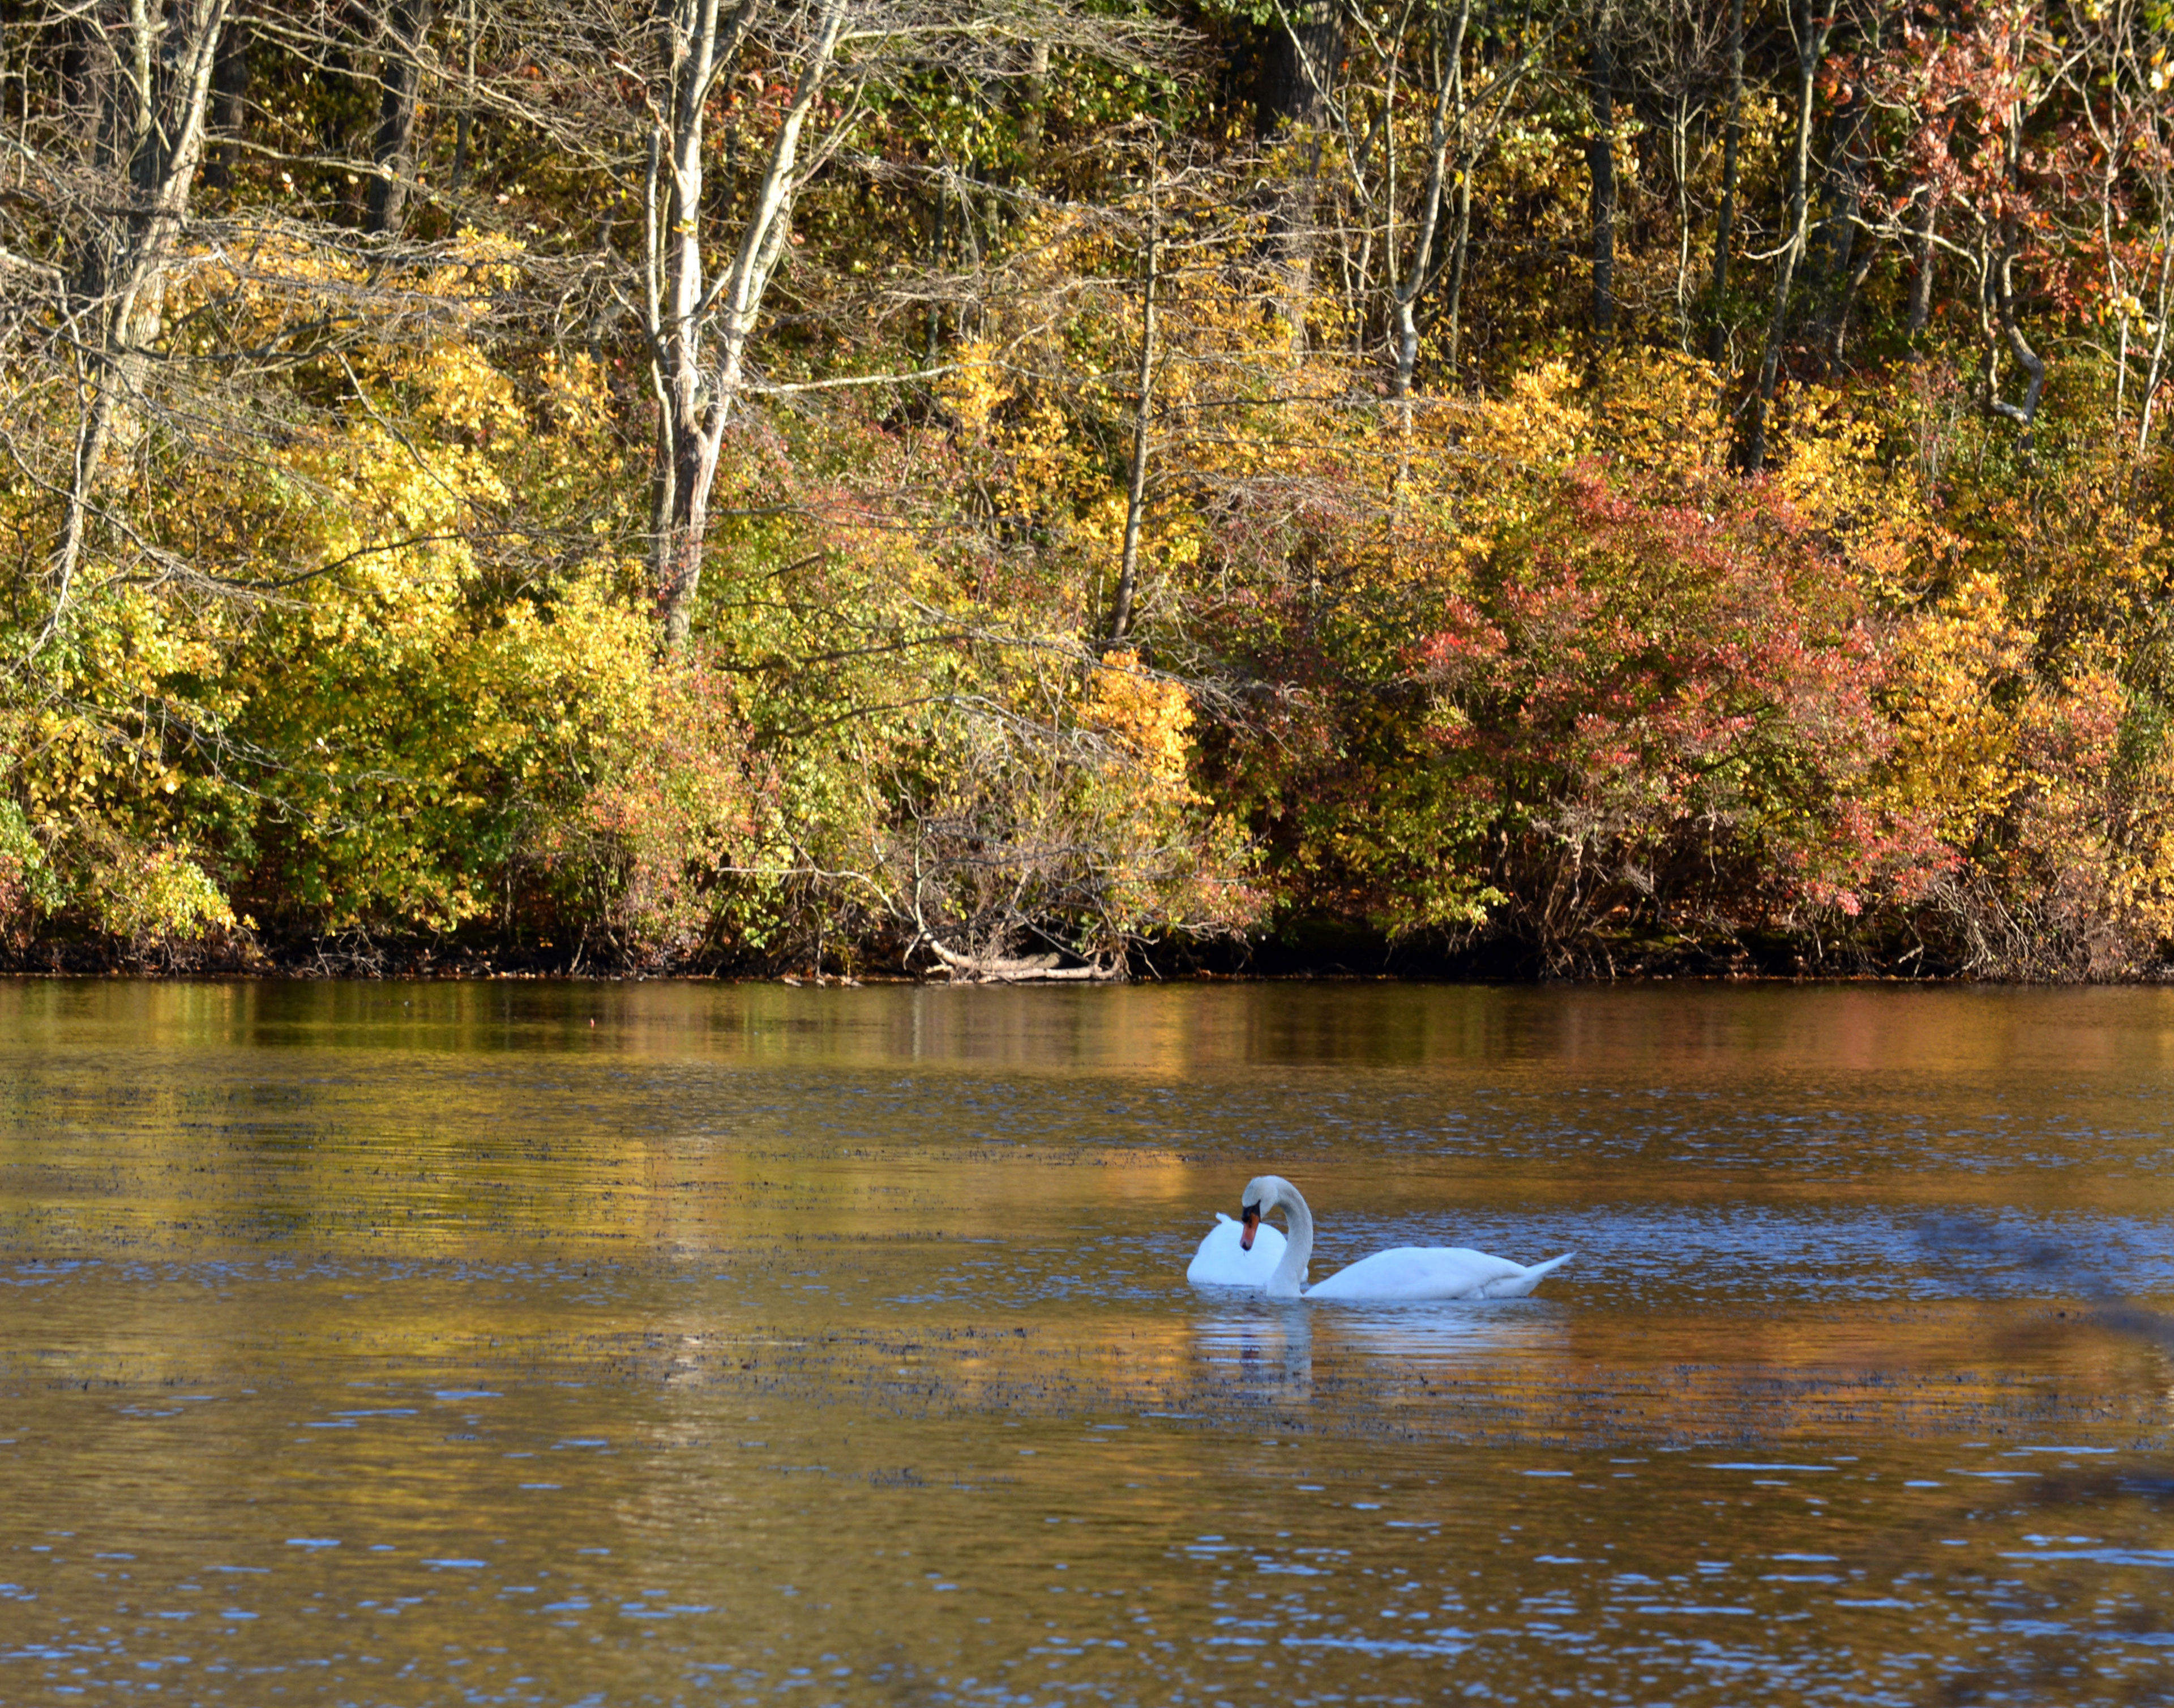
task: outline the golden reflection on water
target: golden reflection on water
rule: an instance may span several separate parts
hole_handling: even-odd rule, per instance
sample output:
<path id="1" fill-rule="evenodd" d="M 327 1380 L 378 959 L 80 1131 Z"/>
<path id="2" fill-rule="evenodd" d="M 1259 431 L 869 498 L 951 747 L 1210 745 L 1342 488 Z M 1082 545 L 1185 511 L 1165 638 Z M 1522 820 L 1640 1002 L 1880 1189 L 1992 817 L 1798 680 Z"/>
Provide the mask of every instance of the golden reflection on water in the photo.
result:
<path id="1" fill-rule="evenodd" d="M 178 1700 L 303 1700 L 1179 1701 L 1282 1681 L 1296 1700 L 1570 1694 L 1589 1701 L 2166 1700 L 2174 1519 L 2165 1338 L 2134 1330 L 2174 1300 L 2173 992 L 1691 989 L 1558 992 L 1277 986 L 994 992 L 681 986 L 0 984 L 0 1700 L 157 1684 Z M 1322 1224 L 1317 1274 L 1376 1246 L 1430 1240 L 1578 1258 L 1528 1301 L 1350 1311 L 1193 1294 L 1180 1279 L 1192 1240 L 1263 1166 L 1301 1181 Z"/>

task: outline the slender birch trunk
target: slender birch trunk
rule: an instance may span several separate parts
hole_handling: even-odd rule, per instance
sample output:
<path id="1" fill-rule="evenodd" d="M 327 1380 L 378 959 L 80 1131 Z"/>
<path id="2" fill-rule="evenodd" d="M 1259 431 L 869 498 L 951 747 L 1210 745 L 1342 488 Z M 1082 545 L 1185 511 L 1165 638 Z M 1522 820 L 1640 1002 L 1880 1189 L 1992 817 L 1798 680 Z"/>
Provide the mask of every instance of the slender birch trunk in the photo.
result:
<path id="1" fill-rule="evenodd" d="M 2153 418 L 2158 394 L 2168 373 L 2168 352 L 2171 311 L 2174 311 L 2174 242 L 2162 245 L 2155 306 L 2156 332 L 2152 355 L 2146 375 L 2136 446 L 2136 457 L 2140 462 L 2149 451 Z"/>
<path id="2" fill-rule="evenodd" d="M 719 0 L 678 0 L 659 14 L 657 51 L 668 74 L 666 99 L 654 121 L 645 188 L 646 316 L 654 385 L 660 407 L 652 571 L 657 613 L 664 647 L 676 651 L 689 638 L 702 570 L 711 499 L 726 428 L 746 384 L 749 349 L 771 280 L 789 240 L 793 203 L 805 169 L 802 147 L 807 124 L 835 68 L 845 18 L 842 0 L 825 0 L 805 46 L 795 88 L 782 113 L 730 263 L 712 280 L 706 275 L 703 182 L 706 109 L 714 84 L 737 59 L 760 0 L 745 0 L 727 16 Z"/>
<path id="3" fill-rule="evenodd" d="M 1679 347 L 1685 354 L 1690 354 L 1693 341 L 1691 304 L 1691 225 L 1688 179 L 1690 168 L 1690 129 L 1692 108 L 1689 92 L 1679 92 L 1675 97 L 1670 116 L 1670 151 L 1678 218 L 1678 252 L 1674 291 Z"/>

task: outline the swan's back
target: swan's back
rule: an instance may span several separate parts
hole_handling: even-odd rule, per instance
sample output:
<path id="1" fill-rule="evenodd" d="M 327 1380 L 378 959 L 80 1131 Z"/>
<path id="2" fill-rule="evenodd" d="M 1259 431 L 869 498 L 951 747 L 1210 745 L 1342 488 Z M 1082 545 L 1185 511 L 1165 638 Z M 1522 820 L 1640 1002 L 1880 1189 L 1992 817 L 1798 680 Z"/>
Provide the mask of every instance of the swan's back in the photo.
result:
<path id="1" fill-rule="evenodd" d="M 1252 1251 L 1241 1250 L 1241 1224 L 1219 1212 L 1216 1226 L 1203 1239 L 1187 1272 L 1187 1280 L 1194 1285 L 1240 1287 L 1258 1290 L 1264 1289 L 1285 1251 L 1286 1237 L 1272 1225 L 1259 1224 Z"/>
<path id="2" fill-rule="evenodd" d="M 1360 1260 L 1309 1289 L 1306 1297 L 1328 1301 L 1403 1301 L 1468 1298 L 1508 1298 L 1528 1295 L 1543 1277 L 1569 1259 L 1569 1253 L 1529 1267 L 1473 1249 L 1402 1247 L 1383 1251 Z"/>

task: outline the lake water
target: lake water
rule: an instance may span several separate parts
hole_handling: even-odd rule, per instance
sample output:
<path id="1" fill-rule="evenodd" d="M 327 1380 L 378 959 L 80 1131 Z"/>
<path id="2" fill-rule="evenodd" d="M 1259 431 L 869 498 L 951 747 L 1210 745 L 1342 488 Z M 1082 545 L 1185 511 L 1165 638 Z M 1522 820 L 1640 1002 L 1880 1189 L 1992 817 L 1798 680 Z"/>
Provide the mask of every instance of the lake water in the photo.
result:
<path id="1" fill-rule="evenodd" d="M 1548 990 L 1273 986 L 1025 991 L 560 985 L 29 984 L 0 990 L 0 1702 L 967 1704 L 2163 1702 L 2174 1699 L 2174 993 L 1856 988 Z M 1252 1175 L 1273 1169 L 1304 1188 L 1322 1230 L 1314 1274 L 1385 1245 L 1471 1244 L 1524 1261 L 1578 1252 L 1531 1300 L 1363 1310 L 1199 1296 L 1182 1278 L 1192 1246 Z"/>

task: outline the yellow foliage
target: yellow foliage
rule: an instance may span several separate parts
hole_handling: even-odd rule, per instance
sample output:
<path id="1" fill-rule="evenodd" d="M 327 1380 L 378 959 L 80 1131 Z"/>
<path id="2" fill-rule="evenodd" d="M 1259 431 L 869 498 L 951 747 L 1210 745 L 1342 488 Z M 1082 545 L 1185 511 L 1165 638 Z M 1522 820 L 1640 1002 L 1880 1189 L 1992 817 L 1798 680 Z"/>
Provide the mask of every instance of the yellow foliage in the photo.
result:
<path id="1" fill-rule="evenodd" d="M 938 397 L 957 422 L 961 438 L 976 439 L 987 432 L 996 409 L 1010 395 L 992 359 L 992 347 L 984 341 L 962 342 L 953 354 L 953 371 L 942 378 L 935 388 Z"/>
<path id="2" fill-rule="evenodd" d="M 1147 675 L 1134 651 L 1111 651 L 1090 674 L 1080 711 L 1083 724 L 1116 738 L 1135 756 L 1162 792 L 1192 800 L 1186 781 L 1193 714 L 1189 695 L 1182 684 Z"/>
<path id="3" fill-rule="evenodd" d="M 2161 738 L 2130 778 L 2117 824 L 2107 885 L 2109 899 L 2114 907 L 2139 922 L 2158 940 L 2174 938 L 2174 743 Z"/>
<path id="4" fill-rule="evenodd" d="M 1552 359 L 1515 376 L 1508 397 L 1484 403 L 1479 408 L 1477 430 L 1471 435 L 1473 448 L 1485 456 L 1524 468 L 1559 468 L 1569 463 L 1588 450 L 1593 413 L 1572 400 L 1582 384 L 1569 363 Z"/>
<path id="5" fill-rule="evenodd" d="M 1715 404 L 1724 387 L 1711 365 L 1701 359 L 1666 351 L 1617 356 L 1607 365 L 1603 376 L 1605 403 L 1592 430 L 1609 454 L 1639 469 L 1677 478 L 1725 464 L 1730 447 L 1731 421 Z"/>
<path id="6" fill-rule="evenodd" d="M 131 941 L 198 937 L 212 928 L 234 928 L 236 921 L 229 902 L 211 878 L 184 849 L 170 846 L 145 848 L 112 836 L 93 860 L 96 879 L 91 893 L 95 917 L 100 930 Z"/>
<path id="7" fill-rule="evenodd" d="M 1955 541 L 1931 519 L 1921 484 L 1905 470 L 1890 471 L 1880 466 L 1880 425 L 1866 413 L 1852 413 L 1848 401 L 1839 392 L 1804 386 L 1796 395 L 1777 477 L 1793 510 L 1831 537 L 1848 557 L 1868 591 L 1890 602 L 1904 599 L 1913 584 L 1922 586 L 1954 550 Z"/>
<path id="8" fill-rule="evenodd" d="M 1778 448 L 1777 479 L 1793 506 L 1811 519 L 1829 526 L 1868 505 L 1880 481 L 1875 459 L 1879 435 L 1875 422 L 1849 412 L 1842 396 L 1810 386 L 1795 389 L 1787 436 Z"/>
<path id="9" fill-rule="evenodd" d="M 1983 821 L 1999 816 L 2025 779 L 2015 764 L 2020 733 L 2012 705 L 2014 684 L 2027 667 L 2033 635 L 2012 619 L 2003 586 L 1993 575 L 1982 571 L 1969 575 L 1948 598 L 1902 625 L 1890 661 L 1890 689 L 1896 735 L 1889 786 L 1895 805 L 1933 816 L 1945 840 L 1967 847 Z"/>

